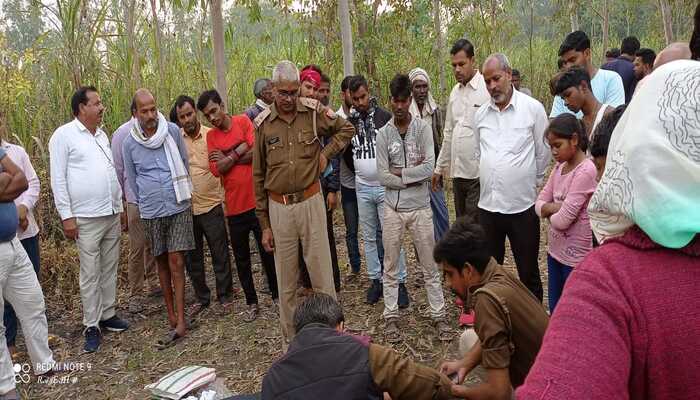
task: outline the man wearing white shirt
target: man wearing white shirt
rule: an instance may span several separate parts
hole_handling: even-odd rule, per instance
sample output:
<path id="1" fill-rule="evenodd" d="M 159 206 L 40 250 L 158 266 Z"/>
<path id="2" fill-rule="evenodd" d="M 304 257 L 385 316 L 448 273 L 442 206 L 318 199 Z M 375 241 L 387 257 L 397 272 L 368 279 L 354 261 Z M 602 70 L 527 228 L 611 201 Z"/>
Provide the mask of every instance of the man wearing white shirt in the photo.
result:
<path id="1" fill-rule="evenodd" d="M 537 185 L 543 181 L 546 167 L 550 159 L 550 152 L 544 140 L 544 135 L 548 122 L 544 107 L 536 100 L 513 89 L 510 64 L 504 54 L 494 54 L 485 61 L 482 69 L 486 85 L 492 100 L 480 107 L 474 117 L 475 134 L 479 144 L 479 163 L 481 192 L 479 202 L 479 221 L 485 230 L 492 255 L 499 264 L 503 264 L 505 249 L 505 237 L 509 240 L 520 279 L 536 297 L 542 300 L 542 286 L 539 273 L 538 259 L 540 233 L 539 220 L 534 210 L 534 205 L 537 195 Z"/>
<path id="2" fill-rule="evenodd" d="M 450 51 L 452 64 L 455 76 L 458 82 L 451 91 L 447 107 L 442 144 L 432 179 L 432 189 L 437 190 L 441 185 L 441 180 L 448 172 L 453 181 L 454 201 L 457 218 L 468 215 L 474 222 L 478 221 L 479 171 L 477 156 L 478 143 L 475 139 L 473 129 L 473 118 L 479 107 L 489 101 L 489 96 L 483 77 L 475 66 L 474 47 L 467 39 L 458 39 Z"/>
<path id="3" fill-rule="evenodd" d="M 128 324 L 116 316 L 115 309 L 116 282 L 119 257 L 120 229 L 120 216 L 123 210 L 121 188 L 118 181 L 108 138 L 105 132 L 100 129 L 104 108 L 97 90 L 93 87 L 80 87 L 73 96 L 71 102 L 74 120 L 60 127 L 54 132 L 49 141 L 51 184 L 55 203 L 63 225 L 64 234 L 68 239 L 75 240 L 79 251 L 80 265 L 80 286 L 86 342 L 84 348 L 86 352 L 95 352 L 99 347 L 101 339 L 100 328 L 118 332 L 128 329 Z"/>

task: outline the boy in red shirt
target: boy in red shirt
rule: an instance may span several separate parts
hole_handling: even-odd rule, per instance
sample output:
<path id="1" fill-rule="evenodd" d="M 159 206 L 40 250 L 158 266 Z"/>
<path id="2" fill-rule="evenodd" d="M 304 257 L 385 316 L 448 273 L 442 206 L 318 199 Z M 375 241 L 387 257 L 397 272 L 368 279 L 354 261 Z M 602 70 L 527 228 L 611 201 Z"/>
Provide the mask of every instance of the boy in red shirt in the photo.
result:
<path id="1" fill-rule="evenodd" d="M 262 263 L 269 283 L 273 301 L 277 302 L 278 292 L 273 254 L 265 251 L 262 246 L 262 231 L 255 213 L 255 200 L 252 170 L 252 149 L 254 141 L 254 128 L 252 122 L 244 115 L 231 116 L 226 113 L 220 96 L 216 90 L 209 90 L 201 94 L 197 103 L 197 107 L 213 127 L 207 134 L 207 145 L 209 153 L 210 169 L 215 176 L 221 177 L 225 192 L 225 213 L 229 227 L 229 231 L 239 279 L 244 291 L 248 308 L 243 321 L 250 322 L 256 319 L 259 313 L 257 296 L 252 276 L 249 237 L 251 231 L 254 233 Z"/>

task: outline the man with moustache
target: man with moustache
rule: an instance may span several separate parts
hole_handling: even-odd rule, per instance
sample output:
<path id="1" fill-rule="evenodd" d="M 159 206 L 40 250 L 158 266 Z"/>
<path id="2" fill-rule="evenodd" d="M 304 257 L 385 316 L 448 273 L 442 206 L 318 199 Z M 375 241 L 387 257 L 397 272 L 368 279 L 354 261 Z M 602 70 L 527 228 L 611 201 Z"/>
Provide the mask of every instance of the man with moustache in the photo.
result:
<path id="1" fill-rule="evenodd" d="M 128 329 L 128 323 L 116 316 L 115 308 L 116 297 L 117 269 L 119 262 L 120 216 L 123 210 L 121 190 L 106 133 L 100 127 L 105 108 L 95 87 L 81 87 L 73 95 L 71 104 L 74 120 L 60 127 L 54 132 L 49 141 L 51 184 L 55 204 L 63 226 L 64 235 L 70 240 L 75 240 L 78 248 L 80 261 L 80 289 L 85 329 L 85 352 L 94 352 L 98 350 L 101 340 L 101 329 L 120 331 Z"/>
<path id="2" fill-rule="evenodd" d="M 337 208 L 339 185 L 340 154 L 329 160 L 329 166 L 326 171 L 322 171 L 320 181 L 326 207 L 328 240 L 330 248 L 335 290 L 339 293 L 341 289 L 340 274 L 333 225 L 333 211 Z M 330 99 L 330 78 L 321 71 L 317 65 L 311 64 L 302 69 L 300 75 L 301 83 L 300 96 L 314 99 L 324 106 L 328 107 Z M 310 294 L 313 290 L 308 271 L 300 250 L 299 262 L 301 281 L 301 287 L 298 294 L 304 296 Z M 321 137 L 321 143 L 324 147 L 330 139 Z"/>
<path id="3" fill-rule="evenodd" d="M 480 175 L 479 222 L 484 228 L 491 254 L 500 265 L 504 262 L 505 238 L 509 240 L 520 279 L 540 301 L 543 295 L 538 263 L 540 235 L 540 223 L 534 208 L 538 185 L 542 183 L 551 156 L 550 151 L 543 138 L 548 122 L 544 107 L 536 100 L 514 89 L 511 80 L 511 70 L 507 57 L 499 53 L 488 57 L 482 68 L 485 82 L 492 100 L 480 107 L 474 117 L 474 131 L 479 144 L 479 167 Z"/>
<path id="4" fill-rule="evenodd" d="M 291 61 L 282 61 L 273 68 L 272 80 L 275 91 L 275 100 L 272 106 L 260 114 L 254 122 L 257 127 L 256 138 L 253 148 L 253 177 L 256 200 L 256 213 L 262 227 L 262 242 L 266 251 L 275 253 L 275 265 L 280 295 L 280 315 L 283 334 L 287 342 L 294 336 L 293 315 L 296 304 L 296 291 L 299 274 L 298 261 L 300 240 L 302 244 L 302 251 L 314 289 L 335 298 L 332 272 L 328 267 L 332 262 L 327 238 L 326 215 L 319 179 L 331 159 L 343 149 L 354 135 L 354 129 L 352 125 L 313 99 L 300 97 L 300 82 L 299 71 Z M 319 141 L 323 136 L 331 139 L 323 147 Z"/>
<path id="5" fill-rule="evenodd" d="M 345 226 L 345 239 L 350 270 L 346 277 L 346 282 L 352 282 L 357 281 L 360 272 L 361 264 L 361 258 L 358 239 L 359 221 L 358 203 L 356 189 L 354 171 L 348 167 L 345 157 L 339 156 L 340 161 L 339 172 L 339 176 L 341 196 L 341 201 Z M 348 75 L 341 81 L 340 90 L 341 106 L 336 112 L 337 115 L 344 118 L 349 116 L 352 105 L 352 100 L 349 89 L 349 84 L 353 77 L 352 75 Z"/>
<path id="6" fill-rule="evenodd" d="M 180 127 L 187 149 L 189 167 L 193 188 L 192 197 L 193 229 L 196 248 L 186 254 L 186 268 L 198 302 L 190 308 L 190 315 L 196 314 L 210 305 L 211 293 L 206 283 L 204 256 L 204 240 L 205 236 L 211 254 L 212 264 L 216 279 L 216 289 L 218 301 L 226 311 L 231 311 L 233 304 L 233 291 L 229 249 L 223 206 L 223 190 L 220 179 L 210 172 L 207 144 L 210 128 L 201 125 L 198 119 L 194 100 L 188 96 L 178 96 L 173 107 L 176 124 Z"/>
<path id="7" fill-rule="evenodd" d="M 439 372 L 448 375 L 456 374 L 452 388 L 452 395 L 458 398 L 477 399 L 510 399 L 514 388 L 522 385 L 539 351 L 549 319 L 544 307 L 521 282 L 505 270 L 489 253 L 486 235 L 481 227 L 464 219 L 459 219 L 436 245 L 434 249 L 434 259 L 441 267 L 444 276 L 452 291 L 466 303 L 470 304 L 476 315 L 475 328 L 464 332 L 460 340 L 460 351 L 461 359 L 443 363 Z M 486 369 L 486 378 L 483 383 L 473 386 L 462 386 L 463 382 L 468 373 L 479 365 Z"/>
<path id="8" fill-rule="evenodd" d="M 187 150 L 181 133 L 176 125 L 168 122 L 158 110 L 154 96 L 146 89 L 138 89 L 134 95 L 135 117 L 130 134 L 122 144 L 126 181 L 130 186 L 136 197 L 145 231 L 151 243 L 153 256 L 155 257 L 171 330 L 156 344 L 160 348 L 170 347 L 187 334 L 185 318 L 185 253 L 195 248 L 191 205 L 192 187 L 188 170 Z"/>
<path id="9" fill-rule="evenodd" d="M 441 148 L 432 179 L 432 190 L 438 190 L 442 185 L 443 176 L 449 174 L 453 181 L 455 210 L 458 218 L 467 214 L 474 222 L 478 221 L 478 213 L 477 206 L 480 189 L 479 184 L 479 170 L 477 158 L 478 143 L 475 139 L 474 130 L 474 115 L 480 106 L 488 102 L 489 97 L 483 77 L 475 64 L 475 53 L 473 45 L 466 39 L 457 40 L 451 50 L 451 61 L 457 83 L 452 90 L 448 101 Z"/>
<path id="10" fill-rule="evenodd" d="M 431 126 L 434 146 L 435 160 L 439 157 L 440 147 L 442 141 L 444 125 L 444 119 L 443 114 L 432 95 L 430 79 L 426 71 L 421 68 L 415 68 L 407 74 L 411 80 L 412 86 L 412 102 L 410 107 L 410 111 L 413 116 L 422 120 Z M 430 190 L 430 203 L 433 215 L 434 235 L 435 241 L 439 240 L 449 227 L 449 215 L 443 188 L 441 186 Z"/>

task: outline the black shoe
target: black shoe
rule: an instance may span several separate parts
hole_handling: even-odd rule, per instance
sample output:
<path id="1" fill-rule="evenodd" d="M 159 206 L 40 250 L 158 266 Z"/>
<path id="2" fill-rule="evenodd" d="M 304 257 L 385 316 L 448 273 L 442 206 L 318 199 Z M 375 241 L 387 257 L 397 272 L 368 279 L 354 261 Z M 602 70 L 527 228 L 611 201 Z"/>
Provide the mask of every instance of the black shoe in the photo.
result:
<path id="1" fill-rule="evenodd" d="M 398 294 L 398 305 L 399 309 L 404 309 L 408 307 L 410 303 L 410 300 L 406 286 L 404 283 L 399 283 Z"/>
<path id="2" fill-rule="evenodd" d="M 100 330 L 96 327 L 90 327 L 85 330 L 85 340 L 84 351 L 90 353 L 96 352 L 99 348 L 101 343 L 101 334 Z"/>
<path id="3" fill-rule="evenodd" d="M 367 291 L 366 303 L 372 305 L 376 304 L 382 296 L 383 292 L 383 288 L 382 283 L 379 279 L 373 279 L 370 286 Z"/>
<path id="4" fill-rule="evenodd" d="M 116 315 L 108 319 L 100 322 L 100 327 L 109 331 L 114 332 L 121 332 L 129 328 L 129 323 L 124 320 L 120 319 Z"/>

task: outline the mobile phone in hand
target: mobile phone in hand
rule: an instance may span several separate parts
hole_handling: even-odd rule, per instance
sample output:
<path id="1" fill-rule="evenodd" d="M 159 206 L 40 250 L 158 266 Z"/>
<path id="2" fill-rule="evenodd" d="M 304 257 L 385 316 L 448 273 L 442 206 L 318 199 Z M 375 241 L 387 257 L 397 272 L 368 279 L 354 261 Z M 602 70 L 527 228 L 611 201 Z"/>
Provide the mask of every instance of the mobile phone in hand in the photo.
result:
<path id="1" fill-rule="evenodd" d="M 449 375 L 448 376 L 448 377 L 453 383 L 458 384 L 458 373 L 456 372 Z"/>

